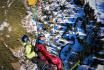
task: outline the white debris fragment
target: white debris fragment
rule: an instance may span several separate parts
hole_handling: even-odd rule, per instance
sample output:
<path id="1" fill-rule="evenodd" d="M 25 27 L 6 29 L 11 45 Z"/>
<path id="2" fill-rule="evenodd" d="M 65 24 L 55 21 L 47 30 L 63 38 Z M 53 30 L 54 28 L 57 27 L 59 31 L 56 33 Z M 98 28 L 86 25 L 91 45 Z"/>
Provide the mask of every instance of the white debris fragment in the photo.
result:
<path id="1" fill-rule="evenodd" d="M 5 8 L 5 6 L 2 6 L 2 8 Z"/>
<path id="2" fill-rule="evenodd" d="M 15 0 L 12 0 L 10 3 L 10 0 L 7 1 L 7 6 L 10 7 L 13 3 Z"/>
<path id="3" fill-rule="evenodd" d="M 7 27 L 9 26 L 9 23 L 5 21 L 4 21 L 2 25 L 2 26 Z"/>
<path id="4" fill-rule="evenodd" d="M 28 64 L 22 64 L 20 68 L 20 70 L 38 70 L 38 68 L 37 64 L 33 63 L 35 64 L 26 63 Z"/>
<path id="5" fill-rule="evenodd" d="M 104 65 L 98 65 L 96 70 L 104 70 Z"/>
<path id="6" fill-rule="evenodd" d="M 10 27 L 12 26 L 8 27 L 8 31 L 11 32 L 12 31 L 12 27 Z"/>
<path id="7" fill-rule="evenodd" d="M 5 36 L 9 38 L 10 36 L 11 35 L 7 35 Z"/>
<path id="8" fill-rule="evenodd" d="M 8 48 L 8 45 L 4 42 L 5 47 Z"/>
<path id="9" fill-rule="evenodd" d="M 3 22 L 0 26 L 0 31 L 4 30 L 4 28 L 9 26 L 9 23 L 5 21 L 3 21 Z"/>
<path id="10" fill-rule="evenodd" d="M 21 48 L 21 49 L 13 52 L 13 54 L 14 56 L 19 58 L 23 56 L 24 56 L 24 48 Z"/>

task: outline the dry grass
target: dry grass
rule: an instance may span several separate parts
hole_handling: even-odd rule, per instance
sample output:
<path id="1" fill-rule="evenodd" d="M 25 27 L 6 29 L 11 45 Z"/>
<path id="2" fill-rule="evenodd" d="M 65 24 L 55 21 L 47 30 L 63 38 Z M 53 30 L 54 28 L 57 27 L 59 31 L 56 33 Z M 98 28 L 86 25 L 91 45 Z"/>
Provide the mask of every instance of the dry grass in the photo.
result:
<path id="1" fill-rule="evenodd" d="M 11 48 L 15 49 L 21 46 L 22 46 L 20 40 L 21 36 L 26 33 L 25 29 L 23 28 L 21 23 L 21 19 L 25 17 L 26 14 L 25 9 L 22 3 L 22 0 L 15 0 L 13 4 L 12 4 L 10 8 L 8 8 L 6 2 L 8 0 L 0 0 L 0 25 L 4 20 L 6 17 L 7 19 L 8 24 L 9 22 L 9 26 L 11 26 L 12 30 L 10 33 L 8 30 L 8 28 L 4 28 L 4 30 L 2 31 L 0 31 L 0 70 L 13 70 L 13 67 L 11 65 L 12 62 L 16 61 L 16 60 L 13 56 L 10 50 L 5 47 L 4 42 L 5 42 L 8 47 Z M 9 10 L 7 12 L 7 15 L 5 15 L 5 10 Z M 11 37 L 6 37 L 6 35 L 8 35 Z M 13 0 L 9 0 L 11 1 Z M 4 5 L 4 9 L 3 7 Z"/>

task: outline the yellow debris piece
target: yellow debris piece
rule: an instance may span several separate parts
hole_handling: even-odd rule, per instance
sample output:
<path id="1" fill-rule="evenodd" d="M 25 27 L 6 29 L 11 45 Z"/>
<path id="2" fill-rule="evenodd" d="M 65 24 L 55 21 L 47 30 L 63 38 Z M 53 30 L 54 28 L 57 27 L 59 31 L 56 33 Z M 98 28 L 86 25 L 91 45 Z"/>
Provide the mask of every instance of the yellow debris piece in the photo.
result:
<path id="1" fill-rule="evenodd" d="M 29 59 L 34 58 L 32 57 L 37 57 L 37 53 L 33 51 L 35 50 L 32 50 L 32 47 L 34 47 L 30 44 L 29 44 L 25 46 L 25 56 Z"/>
<path id="2" fill-rule="evenodd" d="M 31 6 L 35 5 L 37 2 L 37 0 L 28 0 L 28 4 Z"/>

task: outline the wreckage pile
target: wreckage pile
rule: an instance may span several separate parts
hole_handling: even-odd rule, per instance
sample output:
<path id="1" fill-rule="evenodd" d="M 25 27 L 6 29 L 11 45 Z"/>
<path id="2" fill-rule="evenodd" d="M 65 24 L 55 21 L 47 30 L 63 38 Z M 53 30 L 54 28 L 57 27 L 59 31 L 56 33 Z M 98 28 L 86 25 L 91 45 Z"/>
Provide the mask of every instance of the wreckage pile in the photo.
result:
<path id="1" fill-rule="evenodd" d="M 94 9 L 91 8 L 89 4 L 86 0 L 38 0 L 37 3 L 33 4 L 34 5 L 27 6 L 27 3 L 24 3 L 26 7 L 28 15 L 24 18 L 22 22 L 24 26 L 25 28 L 26 26 L 27 31 L 35 35 L 36 38 L 38 35 L 39 34 L 44 34 L 46 38 L 47 49 L 50 53 L 54 55 L 59 56 L 63 63 L 63 70 L 72 70 L 76 68 L 76 69 L 80 70 L 82 69 L 87 70 L 89 69 L 94 70 L 98 64 L 104 64 L 104 59 L 101 57 L 100 56 L 104 55 L 104 54 L 101 53 L 104 52 L 104 45 L 101 45 L 103 42 L 102 40 L 104 36 L 104 28 L 100 25 L 103 25 L 102 19 L 101 22 L 98 22 L 98 20 L 95 15 Z M 98 63 L 96 66 L 96 61 L 98 61 Z M 102 48 L 103 49 L 100 49 L 98 48 Z M 101 46 L 99 46 L 100 43 Z"/>

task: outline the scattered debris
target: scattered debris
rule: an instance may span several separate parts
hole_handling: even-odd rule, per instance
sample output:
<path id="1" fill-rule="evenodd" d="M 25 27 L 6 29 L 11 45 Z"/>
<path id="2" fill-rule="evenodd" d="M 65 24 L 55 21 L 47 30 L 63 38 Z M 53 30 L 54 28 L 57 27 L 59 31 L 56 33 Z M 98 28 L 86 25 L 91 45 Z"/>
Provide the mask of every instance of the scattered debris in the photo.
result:
<path id="1" fill-rule="evenodd" d="M 3 22 L 0 26 L 0 31 L 4 30 L 4 28 L 9 26 L 9 23 L 5 21 L 3 21 Z"/>

